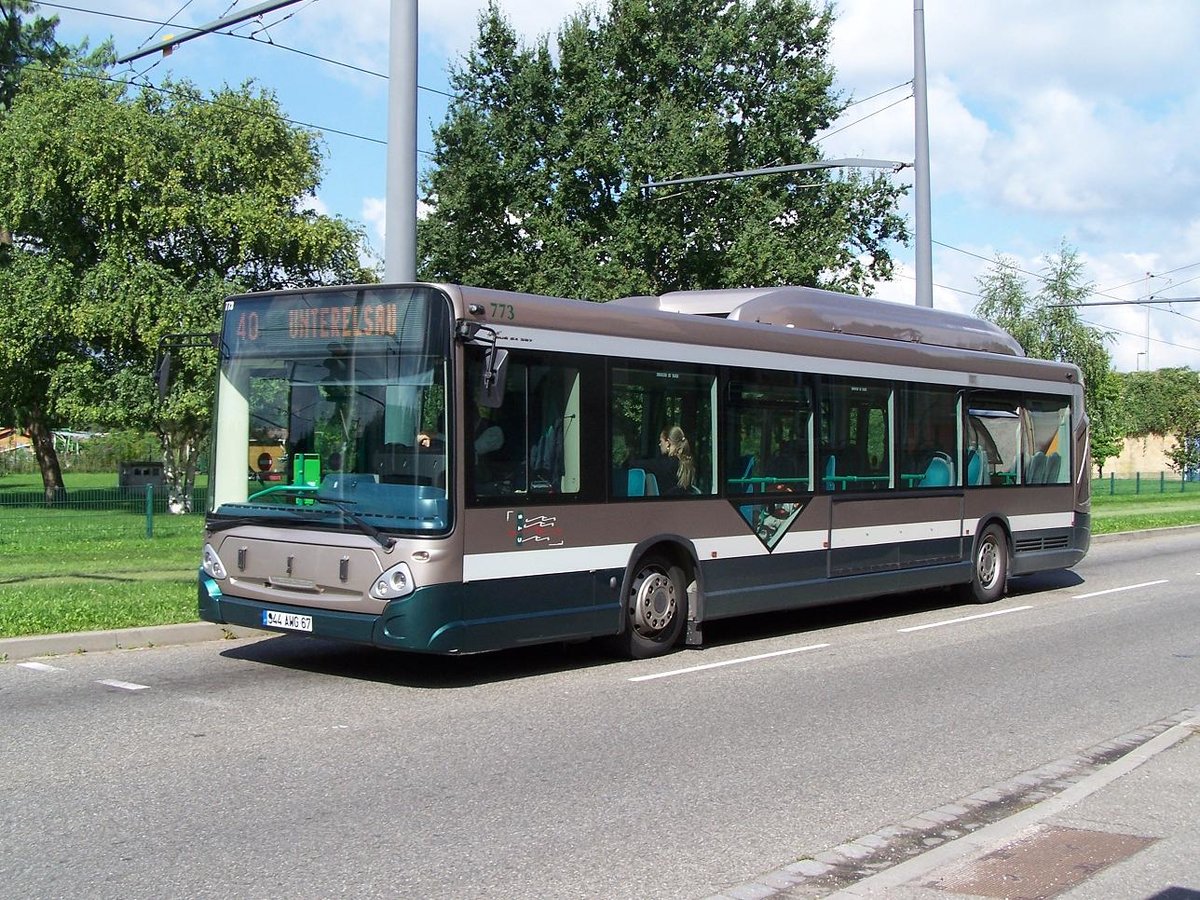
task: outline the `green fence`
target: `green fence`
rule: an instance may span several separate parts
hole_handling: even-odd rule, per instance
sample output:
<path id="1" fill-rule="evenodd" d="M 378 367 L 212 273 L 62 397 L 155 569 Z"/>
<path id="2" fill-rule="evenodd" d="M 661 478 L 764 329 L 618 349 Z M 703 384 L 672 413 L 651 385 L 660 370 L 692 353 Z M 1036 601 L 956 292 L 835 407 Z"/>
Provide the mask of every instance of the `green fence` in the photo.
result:
<path id="1" fill-rule="evenodd" d="M 1117 477 L 1114 473 L 1092 481 L 1092 495 L 1119 495 L 1200 493 L 1200 476 L 1182 477 L 1178 473 L 1161 471 L 1160 472 L 1138 473 L 1128 477 Z"/>
<path id="2" fill-rule="evenodd" d="M 205 489 L 193 491 L 192 514 L 180 517 L 168 513 L 166 492 L 151 485 L 137 487 L 73 489 L 48 502 L 44 491 L 0 491 L 0 546 L 30 532 L 57 532 L 69 539 L 85 532 L 93 540 L 108 536 L 125 538 L 138 536 L 153 538 L 157 527 L 161 532 L 164 523 L 180 518 L 194 521 L 205 508 Z"/>

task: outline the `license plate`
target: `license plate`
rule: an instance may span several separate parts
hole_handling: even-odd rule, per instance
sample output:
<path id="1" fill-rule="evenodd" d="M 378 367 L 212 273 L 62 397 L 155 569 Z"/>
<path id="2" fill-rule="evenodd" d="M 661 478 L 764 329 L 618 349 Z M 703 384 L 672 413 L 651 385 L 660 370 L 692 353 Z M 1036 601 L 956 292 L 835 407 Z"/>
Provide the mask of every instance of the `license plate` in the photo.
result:
<path id="1" fill-rule="evenodd" d="M 273 610 L 264 610 L 262 619 L 264 626 L 307 632 L 312 632 L 313 628 L 312 616 L 289 613 Z"/>

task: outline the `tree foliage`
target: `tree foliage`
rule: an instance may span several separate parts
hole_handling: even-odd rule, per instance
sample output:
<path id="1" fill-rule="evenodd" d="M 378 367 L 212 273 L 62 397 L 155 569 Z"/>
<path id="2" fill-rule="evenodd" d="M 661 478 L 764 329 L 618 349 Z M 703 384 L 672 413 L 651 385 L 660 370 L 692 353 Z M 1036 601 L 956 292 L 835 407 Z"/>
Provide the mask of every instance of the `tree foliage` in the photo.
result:
<path id="1" fill-rule="evenodd" d="M 33 429 L 58 426 L 153 427 L 162 439 L 173 494 L 188 498 L 197 455 L 210 419 L 215 353 L 198 351 L 184 353 L 170 397 L 159 404 L 151 374 L 160 340 L 170 334 L 216 331 L 223 297 L 232 292 L 370 279 L 358 262 L 359 231 L 342 220 L 321 215 L 304 206 L 319 182 L 321 154 L 314 134 L 285 123 L 273 96 L 248 85 L 204 95 L 187 83 L 133 93 L 124 86 L 77 70 L 28 67 L 10 111 L 0 121 L 0 226 L 13 234 L 12 246 L 0 249 L 0 292 L 17 302 L 0 310 L 0 406 L 8 396 L 10 413 Z M 48 491 L 54 476 L 42 468 Z"/>
<path id="2" fill-rule="evenodd" d="M 26 65 L 35 62 L 51 65 L 62 64 L 73 52 L 56 41 L 55 32 L 58 22 L 57 17 L 45 18 L 38 16 L 29 21 L 26 17 L 35 10 L 36 4 L 30 0 L 0 0 L 0 111 L 8 109 L 16 92 L 21 72 Z"/>
<path id="3" fill-rule="evenodd" d="M 997 324 L 1016 338 L 1028 356 L 1074 364 L 1082 371 L 1085 393 L 1085 403 L 1091 424 L 1091 451 L 1093 462 L 1102 467 L 1105 460 L 1119 453 L 1124 432 L 1124 419 L 1118 383 L 1112 379 L 1111 358 L 1106 345 L 1111 335 L 1080 320 L 1078 305 L 1090 295 L 1093 286 L 1083 279 L 1083 265 L 1076 250 L 1064 242 L 1057 254 L 1044 257 L 1045 264 L 1038 289 L 1031 293 L 1020 271 L 1012 261 L 999 257 L 988 271 L 978 279 L 982 295 L 976 307 L 976 314 Z"/>
<path id="4" fill-rule="evenodd" d="M 1175 441 L 1168 454 L 1176 471 L 1184 473 L 1200 468 L 1200 372 L 1187 367 L 1158 369 L 1153 371 L 1126 373 L 1122 376 L 1123 405 L 1127 413 L 1127 432 L 1129 436 L 1138 437 L 1155 434 L 1174 437 Z"/>
<path id="5" fill-rule="evenodd" d="M 524 48 L 493 2 L 481 16 L 475 46 L 451 76 L 456 94 L 445 122 L 435 133 L 435 164 L 422 183 L 432 214 L 418 226 L 420 268 L 430 278 L 597 299 L 639 293 L 758 284 L 797 283 L 869 292 L 874 280 L 891 276 L 888 241 L 907 241 L 906 226 L 894 207 L 902 191 L 885 176 L 817 172 L 754 178 L 648 191 L 639 188 L 650 180 L 813 162 L 822 158 L 814 139 L 846 105 L 834 90 L 828 50 L 832 13 L 805 0 L 764 3 L 718 0 L 613 0 L 607 11 L 585 10 L 568 19 L 558 31 L 556 57 L 545 39 Z"/>

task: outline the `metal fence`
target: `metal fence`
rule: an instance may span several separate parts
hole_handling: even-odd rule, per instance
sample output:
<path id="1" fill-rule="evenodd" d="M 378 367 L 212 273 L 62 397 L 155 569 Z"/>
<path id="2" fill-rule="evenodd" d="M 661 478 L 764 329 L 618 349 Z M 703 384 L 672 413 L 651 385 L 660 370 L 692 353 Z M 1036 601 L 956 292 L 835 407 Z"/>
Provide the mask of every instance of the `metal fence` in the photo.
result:
<path id="1" fill-rule="evenodd" d="M 1174 472 L 1160 471 L 1158 472 L 1136 473 L 1132 476 L 1118 477 L 1114 474 L 1092 480 L 1092 495 L 1115 495 L 1200 493 L 1200 476 L 1193 474 L 1183 476 Z"/>
<path id="2" fill-rule="evenodd" d="M 141 536 L 154 538 L 156 521 L 161 524 L 164 518 L 172 520 L 179 518 L 168 513 L 166 492 L 149 485 L 135 487 L 90 489 L 72 489 L 49 501 L 44 491 L 0 491 L 0 535 L 12 538 L 32 532 L 58 532 L 69 536 L 86 531 L 92 538 Z M 184 517 L 190 519 L 204 511 L 205 489 L 193 491 L 192 508 L 195 514 Z"/>

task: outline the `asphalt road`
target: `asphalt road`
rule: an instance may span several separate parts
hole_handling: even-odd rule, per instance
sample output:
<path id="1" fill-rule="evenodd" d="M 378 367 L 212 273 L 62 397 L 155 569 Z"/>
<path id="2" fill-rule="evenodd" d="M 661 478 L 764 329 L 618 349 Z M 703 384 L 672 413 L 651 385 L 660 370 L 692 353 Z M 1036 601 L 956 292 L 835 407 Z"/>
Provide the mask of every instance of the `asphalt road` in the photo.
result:
<path id="1" fill-rule="evenodd" d="M 613 662 L 588 644 L 461 659 L 408 657 L 286 636 L 0 663 L 0 886 L 13 897 L 703 897 L 1200 703 L 1200 534 L 1194 530 L 1098 544 L 1077 571 L 1014 581 L 1012 595 L 991 606 L 960 606 L 938 592 L 705 626 L 707 649 L 644 662 Z"/>

